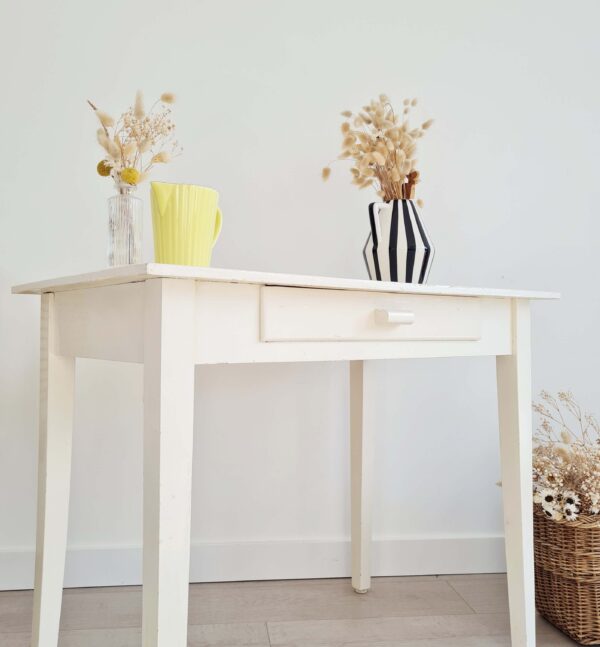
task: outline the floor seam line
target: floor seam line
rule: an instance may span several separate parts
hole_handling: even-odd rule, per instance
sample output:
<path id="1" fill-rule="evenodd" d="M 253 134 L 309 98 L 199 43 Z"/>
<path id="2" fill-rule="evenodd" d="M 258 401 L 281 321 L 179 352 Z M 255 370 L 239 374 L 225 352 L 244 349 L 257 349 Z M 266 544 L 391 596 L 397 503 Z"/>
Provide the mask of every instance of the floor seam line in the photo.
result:
<path id="1" fill-rule="evenodd" d="M 477 611 L 473 608 L 461 593 L 454 587 L 450 581 L 446 581 L 447 583 L 450 587 L 464 602 L 471 610 L 473 614 L 478 615 Z"/>

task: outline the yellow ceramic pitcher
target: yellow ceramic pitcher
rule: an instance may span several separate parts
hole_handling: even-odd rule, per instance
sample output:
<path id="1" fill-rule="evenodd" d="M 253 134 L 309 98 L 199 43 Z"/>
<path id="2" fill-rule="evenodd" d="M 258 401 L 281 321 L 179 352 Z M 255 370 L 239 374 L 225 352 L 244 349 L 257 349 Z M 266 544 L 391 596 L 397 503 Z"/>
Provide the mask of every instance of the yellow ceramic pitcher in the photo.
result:
<path id="1" fill-rule="evenodd" d="M 151 182 L 151 203 L 154 237 L 155 261 L 159 263 L 200 266 L 209 266 L 212 250 L 220 233 L 222 222 L 222 214 L 218 206 L 218 193 L 213 189 L 192 185 Z"/>

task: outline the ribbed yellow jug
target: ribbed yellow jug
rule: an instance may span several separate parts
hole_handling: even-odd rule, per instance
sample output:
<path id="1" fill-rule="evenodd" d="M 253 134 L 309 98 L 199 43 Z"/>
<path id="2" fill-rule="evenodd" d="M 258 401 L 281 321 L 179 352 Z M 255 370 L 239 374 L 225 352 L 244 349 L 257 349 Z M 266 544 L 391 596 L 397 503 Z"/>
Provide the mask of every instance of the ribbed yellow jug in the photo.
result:
<path id="1" fill-rule="evenodd" d="M 159 263 L 198 266 L 209 266 L 212 250 L 220 233 L 222 222 L 222 214 L 218 206 L 218 194 L 214 189 L 192 185 L 151 182 L 151 204 L 154 238 L 155 261 Z"/>

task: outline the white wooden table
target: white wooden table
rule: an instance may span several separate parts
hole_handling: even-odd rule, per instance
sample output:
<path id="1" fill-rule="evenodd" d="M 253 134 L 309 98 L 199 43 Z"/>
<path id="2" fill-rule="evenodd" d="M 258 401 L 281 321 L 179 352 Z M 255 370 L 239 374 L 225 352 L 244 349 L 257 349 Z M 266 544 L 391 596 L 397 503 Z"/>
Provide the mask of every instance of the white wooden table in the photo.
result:
<path id="1" fill-rule="evenodd" d="M 553 293 L 428 286 L 153 264 L 142 264 L 18 286 L 12 292 L 23 294 L 41 294 L 41 368 L 37 540 L 32 647 L 57 647 L 67 535 L 75 363 L 77 357 L 144 363 L 144 418 L 143 647 L 186 647 L 187 628 L 195 364 L 324 361 L 350 361 L 352 587 L 361 594 L 370 588 L 372 417 L 370 394 L 374 388 L 370 359 L 496 355 L 507 563 L 513 647 L 535 646 L 531 473 L 530 300 L 556 298 Z"/>

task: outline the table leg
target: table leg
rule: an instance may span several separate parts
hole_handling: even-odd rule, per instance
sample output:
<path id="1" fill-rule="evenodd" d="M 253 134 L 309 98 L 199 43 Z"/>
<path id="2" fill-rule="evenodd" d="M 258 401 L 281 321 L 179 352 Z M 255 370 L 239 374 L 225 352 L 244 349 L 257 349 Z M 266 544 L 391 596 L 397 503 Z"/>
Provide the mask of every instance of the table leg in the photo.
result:
<path id="1" fill-rule="evenodd" d="M 34 600 L 32 634 L 32 647 L 56 647 L 58 642 L 67 536 L 71 462 L 75 359 L 58 355 L 56 345 L 56 326 L 53 293 L 42 294 L 41 306 L 40 363 L 40 396 L 38 470 L 37 525 Z"/>
<path id="2" fill-rule="evenodd" d="M 143 597 L 142 643 L 144 647 L 187 647 L 187 633 L 190 545 L 194 391 L 194 320 L 195 282 L 175 279 L 151 279 L 145 285 L 144 378 L 144 476 L 143 499 L 144 504 Z"/>
<path id="3" fill-rule="evenodd" d="M 351 542 L 352 564 L 352 585 L 356 593 L 367 593 L 370 587 L 371 521 L 371 488 L 373 453 L 373 425 L 370 415 L 372 404 L 372 396 L 370 392 L 373 382 L 370 374 L 373 366 L 371 362 L 359 360 L 350 362 L 350 421 L 351 443 Z"/>
<path id="4" fill-rule="evenodd" d="M 505 535 L 512 647 L 535 647 L 535 613 L 532 496 L 532 433 L 530 323 L 529 302 L 522 300 L 513 300 L 513 348 L 512 355 L 497 357 L 497 378 L 498 392 Z"/>

